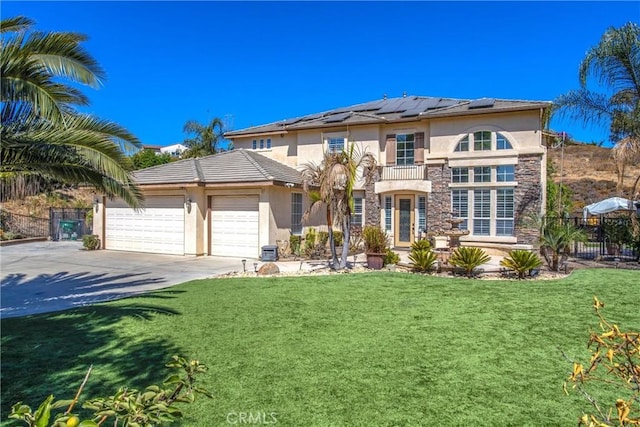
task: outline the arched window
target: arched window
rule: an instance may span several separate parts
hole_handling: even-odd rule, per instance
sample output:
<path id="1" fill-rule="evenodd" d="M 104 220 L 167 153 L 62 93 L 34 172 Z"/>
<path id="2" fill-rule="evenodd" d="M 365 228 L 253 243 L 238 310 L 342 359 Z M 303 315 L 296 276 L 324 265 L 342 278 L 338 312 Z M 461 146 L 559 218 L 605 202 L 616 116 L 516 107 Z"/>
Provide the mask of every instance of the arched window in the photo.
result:
<path id="1" fill-rule="evenodd" d="M 511 144 L 505 136 L 499 133 L 496 133 L 496 136 L 497 150 L 504 150 L 511 149 L 513 148 Z"/>
<path id="2" fill-rule="evenodd" d="M 469 136 L 467 135 L 459 142 L 454 151 L 457 152 L 464 152 L 469 151 Z"/>

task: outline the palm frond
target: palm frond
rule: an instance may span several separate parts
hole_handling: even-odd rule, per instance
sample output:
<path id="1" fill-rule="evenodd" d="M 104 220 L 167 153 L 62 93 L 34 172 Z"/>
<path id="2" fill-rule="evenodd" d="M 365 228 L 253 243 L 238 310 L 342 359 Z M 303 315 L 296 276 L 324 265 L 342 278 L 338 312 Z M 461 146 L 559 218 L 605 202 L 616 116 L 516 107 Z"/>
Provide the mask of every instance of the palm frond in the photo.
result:
<path id="1" fill-rule="evenodd" d="M 35 22 L 29 18 L 22 16 L 15 16 L 17 17 L 8 18 L 0 21 L 0 34 L 5 33 L 15 32 L 19 32 L 24 31 L 30 28 Z"/>

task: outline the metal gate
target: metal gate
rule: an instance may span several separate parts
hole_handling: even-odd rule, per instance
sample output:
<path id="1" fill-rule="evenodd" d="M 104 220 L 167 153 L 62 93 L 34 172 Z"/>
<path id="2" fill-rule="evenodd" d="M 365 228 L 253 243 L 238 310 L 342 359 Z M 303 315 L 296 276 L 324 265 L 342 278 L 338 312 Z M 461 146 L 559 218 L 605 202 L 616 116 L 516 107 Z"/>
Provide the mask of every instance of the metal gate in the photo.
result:
<path id="1" fill-rule="evenodd" d="M 49 235 L 51 239 L 55 241 L 62 240 L 81 240 L 83 235 L 92 234 L 92 221 L 87 221 L 87 214 L 93 210 L 90 208 L 50 208 L 49 215 Z"/>

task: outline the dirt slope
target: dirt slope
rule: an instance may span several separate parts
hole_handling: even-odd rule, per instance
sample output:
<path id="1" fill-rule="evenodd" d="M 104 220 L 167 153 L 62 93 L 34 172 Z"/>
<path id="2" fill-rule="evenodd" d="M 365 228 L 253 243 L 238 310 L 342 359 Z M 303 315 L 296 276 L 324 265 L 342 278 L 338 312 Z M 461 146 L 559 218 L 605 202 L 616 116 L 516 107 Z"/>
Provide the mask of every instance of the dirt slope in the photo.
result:
<path id="1" fill-rule="evenodd" d="M 612 158 L 610 149 L 587 144 L 566 145 L 564 152 L 564 163 L 562 167 L 562 179 L 560 174 L 562 153 L 560 148 L 556 149 L 548 148 L 548 158 L 554 164 L 555 174 L 549 178 L 556 182 L 561 181 L 570 187 L 574 194 L 574 211 L 580 215 L 584 206 L 610 197 L 621 196 L 616 192 L 617 178 L 615 164 Z M 635 180 L 640 174 L 640 165 L 627 166 L 624 179 L 625 191 L 622 197 L 629 197 L 629 193 Z"/>

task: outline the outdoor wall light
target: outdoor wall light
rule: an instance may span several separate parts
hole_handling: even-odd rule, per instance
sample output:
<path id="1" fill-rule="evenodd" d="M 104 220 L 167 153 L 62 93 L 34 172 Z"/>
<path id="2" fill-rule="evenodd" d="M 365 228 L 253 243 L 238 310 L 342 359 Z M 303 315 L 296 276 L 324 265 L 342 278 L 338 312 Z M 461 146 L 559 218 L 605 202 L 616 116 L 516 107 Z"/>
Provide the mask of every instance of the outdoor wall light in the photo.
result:
<path id="1" fill-rule="evenodd" d="M 94 198 L 93 205 L 94 209 L 97 214 L 99 210 L 99 200 L 97 196 Z"/>
<path id="2" fill-rule="evenodd" d="M 256 262 L 253 263 L 254 268 L 254 272 L 258 273 L 256 272 L 258 271 L 257 269 L 258 263 Z"/>
<path id="3" fill-rule="evenodd" d="M 243 272 L 246 272 L 246 259 L 242 259 L 241 262 L 242 260 L 243 268 Z"/>
<path id="4" fill-rule="evenodd" d="M 188 213 L 190 213 L 191 212 L 192 202 L 190 198 L 187 198 L 185 204 Z"/>

